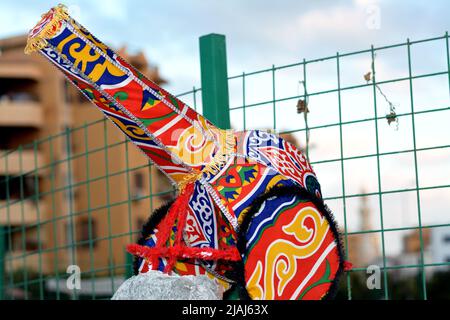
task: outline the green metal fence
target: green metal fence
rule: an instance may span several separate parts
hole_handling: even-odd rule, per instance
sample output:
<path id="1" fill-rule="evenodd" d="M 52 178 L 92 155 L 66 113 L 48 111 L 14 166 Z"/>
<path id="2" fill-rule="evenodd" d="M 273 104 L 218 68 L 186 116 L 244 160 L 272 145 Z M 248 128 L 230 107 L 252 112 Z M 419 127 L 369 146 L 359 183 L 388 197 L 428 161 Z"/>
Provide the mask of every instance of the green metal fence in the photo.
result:
<path id="1" fill-rule="evenodd" d="M 208 102 L 203 111 L 215 120 L 230 118 L 234 129 L 251 129 L 256 125 L 294 136 L 316 169 L 327 203 L 335 214 L 342 230 L 347 255 L 351 254 L 351 242 L 367 242 L 369 252 L 379 242 L 380 249 L 378 263 L 381 269 L 381 289 L 369 290 L 365 287 L 367 265 L 357 265 L 343 277 L 339 298 L 394 299 L 404 297 L 396 293 L 401 284 L 414 293 L 406 298 L 429 299 L 429 287 L 436 270 L 449 271 L 450 260 L 438 261 L 428 258 L 431 231 L 450 227 L 449 182 L 450 112 L 450 62 L 449 37 L 447 32 L 444 36 L 351 52 L 279 66 L 228 77 L 224 67 L 224 39 L 203 39 L 202 60 L 202 84 L 208 76 L 219 84 L 208 88 L 207 93 L 196 87 L 178 96 L 195 108 L 201 107 L 201 98 Z M 139 231 L 138 224 L 133 223 L 140 205 L 151 211 L 159 198 L 174 193 L 170 188 L 154 190 L 162 180 L 146 161 L 130 163 L 129 155 L 133 146 L 123 139 L 111 141 L 109 124 L 103 119 L 78 127 L 68 128 L 60 133 L 3 153 L 0 157 L 5 172 L 14 167 L 14 174 L 4 174 L 1 183 L 0 276 L 0 297 L 6 299 L 108 299 L 123 279 L 131 274 L 131 257 L 125 253 L 124 244 L 134 241 Z M 355 200 L 369 199 L 374 225 L 362 229 L 354 226 L 358 218 Z M 405 235 L 414 235 L 419 247 L 410 251 L 411 261 L 397 259 L 406 252 L 390 254 L 390 246 L 403 240 Z M 404 195 L 413 197 L 414 208 L 405 211 L 413 222 L 386 223 L 398 214 L 392 207 L 402 200 Z M 82 290 L 67 290 L 68 265 L 81 265 Z M 136 183 L 145 187 L 140 194 L 133 191 L 135 174 L 144 170 L 149 181 Z M 227 79 L 230 90 L 230 109 L 222 92 L 217 92 L 221 79 Z M 355 191 L 354 182 L 367 173 L 370 187 L 364 191 Z M 395 282 L 405 270 L 412 270 L 414 290 L 405 282 Z M 100 157 L 105 164 L 100 172 L 93 172 L 92 165 Z M 391 182 L 404 176 L 407 182 L 393 187 Z M 125 186 L 121 195 L 110 196 L 119 185 Z M 426 173 L 439 165 L 434 180 Z M 103 191 L 101 202 L 94 198 L 100 187 Z M 353 169 L 357 161 L 366 171 L 358 172 Z M 399 157 L 399 162 L 383 162 L 390 157 Z M 122 156 L 122 166 L 111 165 Z M 353 140 L 361 133 L 362 145 Z M 431 212 L 437 208 L 441 212 L 437 218 Z M 84 205 L 77 205 L 80 197 L 80 192 Z M 47 161 L 39 159 L 39 154 L 44 154 Z M 426 162 L 431 158 L 439 162 Z"/>

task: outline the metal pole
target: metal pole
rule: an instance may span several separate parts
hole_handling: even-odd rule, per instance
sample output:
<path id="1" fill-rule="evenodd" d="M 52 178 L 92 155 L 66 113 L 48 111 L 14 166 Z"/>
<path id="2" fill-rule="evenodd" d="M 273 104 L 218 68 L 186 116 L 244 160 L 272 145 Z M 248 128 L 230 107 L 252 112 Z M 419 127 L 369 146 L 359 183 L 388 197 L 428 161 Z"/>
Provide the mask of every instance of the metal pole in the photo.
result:
<path id="1" fill-rule="evenodd" d="M 133 255 L 132 255 L 126 251 L 125 252 L 125 266 L 126 264 L 125 271 L 125 279 L 127 279 L 133 276 L 134 275 L 133 264 L 134 259 Z"/>
<path id="2" fill-rule="evenodd" d="M 206 118 L 220 128 L 225 129 L 230 129 L 229 101 L 226 51 L 226 41 L 224 35 L 216 34 L 208 34 L 199 38 L 200 48 L 201 80 L 202 88 L 203 114 Z"/>
<path id="3" fill-rule="evenodd" d="M 6 227 L 2 226 L 0 226 L 0 300 L 4 300 L 4 290 L 5 270 L 5 260 L 6 248 L 5 241 L 6 231 Z"/>
<path id="4" fill-rule="evenodd" d="M 226 41 L 224 35 L 216 34 L 211 34 L 200 37 L 200 52 L 201 74 L 202 95 L 203 105 L 203 115 L 210 121 L 218 127 L 222 129 L 231 129 L 230 120 L 228 82 L 226 52 Z M 233 288 L 235 289 L 227 294 L 227 300 L 239 300 L 238 288 Z"/>

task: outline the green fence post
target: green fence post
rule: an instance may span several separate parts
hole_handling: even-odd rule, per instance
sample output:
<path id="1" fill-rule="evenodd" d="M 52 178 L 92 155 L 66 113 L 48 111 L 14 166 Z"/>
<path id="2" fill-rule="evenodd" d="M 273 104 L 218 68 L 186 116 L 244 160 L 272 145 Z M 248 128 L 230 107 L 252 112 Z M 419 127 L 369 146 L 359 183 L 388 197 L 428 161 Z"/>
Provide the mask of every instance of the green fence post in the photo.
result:
<path id="1" fill-rule="evenodd" d="M 125 252 L 125 279 L 127 279 L 133 276 L 134 275 L 134 271 L 133 266 L 134 256 L 126 251 Z"/>
<path id="2" fill-rule="evenodd" d="M 229 129 L 230 125 L 228 84 L 225 35 L 217 34 L 209 34 L 199 38 L 200 48 L 201 78 L 203 107 L 203 115 L 218 127 L 224 129 Z"/>
<path id="3" fill-rule="evenodd" d="M 221 129 L 231 129 L 230 120 L 228 82 L 226 52 L 226 41 L 224 35 L 216 34 L 210 34 L 200 37 L 200 52 L 201 74 L 202 95 L 203 105 L 203 115 L 214 124 Z M 227 294 L 227 300 L 239 300 L 238 290 L 236 288 Z"/>
<path id="4" fill-rule="evenodd" d="M 0 300 L 4 300 L 4 290 L 5 270 L 5 252 L 6 248 L 5 243 L 6 227 L 2 226 L 0 226 Z"/>

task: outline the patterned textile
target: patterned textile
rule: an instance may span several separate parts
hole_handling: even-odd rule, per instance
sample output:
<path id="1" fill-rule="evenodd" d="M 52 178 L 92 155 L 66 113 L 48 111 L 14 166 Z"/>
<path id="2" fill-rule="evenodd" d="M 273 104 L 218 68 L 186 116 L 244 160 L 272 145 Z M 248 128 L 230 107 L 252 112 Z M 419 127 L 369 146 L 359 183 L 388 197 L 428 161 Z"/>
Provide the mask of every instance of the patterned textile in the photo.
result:
<path id="1" fill-rule="evenodd" d="M 338 272 L 340 258 L 338 235 L 331 218 L 324 209 L 320 210 L 316 204 L 293 188 L 283 187 L 268 194 L 253 209 L 253 215 L 243 236 L 244 256 L 246 274 L 247 289 L 250 295 L 254 299 L 321 299 L 335 284 L 333 280 Z"/>
<path id="2" fill-rule="evenodd" d="M 52 63 L 109 119 L 170 179 L 180 192 L 176 201 L 155 211 L 145 226 L 138 243 L 129 246 L 129 251 L 136 255 L 135 272 L 142 273 L 157 270 L 180 275 L 206 275 L 219 281 L 224 289 L 239 289 L 243 297 L 258 299 L 319 299 L 331 296 L 344 265 L 342 251 L 336 226 L 322 199 L 321 189 L 311 165 L 297 148 L 274 134 L 258 130 L 239 132 L 228 132 L 220 129 L 192 109 L 144 76 L 69 16 L 64 6 L 59 5 L 48 12 L 30 32 L 26 52 L 37 51 Z"/>

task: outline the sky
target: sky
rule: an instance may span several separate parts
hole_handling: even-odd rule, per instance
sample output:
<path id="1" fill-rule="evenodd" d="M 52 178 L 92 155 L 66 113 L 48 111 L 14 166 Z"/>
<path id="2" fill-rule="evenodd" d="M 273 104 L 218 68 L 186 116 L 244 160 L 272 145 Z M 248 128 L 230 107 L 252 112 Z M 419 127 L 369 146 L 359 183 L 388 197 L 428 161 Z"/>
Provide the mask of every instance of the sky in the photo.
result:
<path id="1" fill-rule="evenodd" d="M 347 1 L 331 0 L 302 1 L 232 0 L 223 1 L 215 0 L 168 0 L 164 1 L 132 0 L 111 0 L 103 1 L 81 0 L 68 0 L 62 3 L 68 6 L 73 16 L 105 42 L 115 46 L 127 45 L 130 50 L 144 50 L 151 62 L 159 66 L 161 72 L 170 82 L 168 88 L 178 92 L 189 90 L 200 82 L 198 37 L 211 33 L 225 34 L 227 38 L 229 76 L 276 65 L 296 62 L 304 58 L 308 59 L 334 55 L 337 51 L 345 52 L 367 48 L 372 44 L 376 46 L 402 42 L 407 38 L 420 39 L 444 34 L 448 29 L 448 15 L 450 8 L 448 1 L 386 1 L 364 0 Z M 34 25 L 39 16 L 58 1 L 38 0 L 23 0 L 19 1 L 1 0 L 0 5 L 0 37 L 24 33 Z"/>
<path id="2" fill-rule="evenodd" d="M 106 1 L 66 0 L 65 4 L 76 19 L 104 42 L 114 47 L 127 46 L 128 50 L 144 52 L 151 64 L 158 66 L 162 77 L 169 81 L 165 88 L 174 94 L 184 92 L 200 86 L 199 37 L 211 33 L 225 34 L 227 40 L 228 74 L 232 76 L 282 65 L 344 53 L 404 42 L 443 36 L 450 28 L 450 3 L 444 0 L 428 1 L 339 0 L 293 1 L 239 0 L 182 0 L 149 1 L 145 0 L 110 0 Z M 34 26 L 40 15 L 58 2 L 43 0 L 38 1 L 24 0 L 18 1 L 0 0 L 0 37 L 22 34 Z M 416 187 L 414 153 L 406 153 L 380 157 L 382 191 Z M 450 145 L 450 109 L 439 112 L 426 113 L 416 116 L 416 148 Z M 383 227 L 418 226 L 417 192 L 383 195 Z M 419 186 L 450 185 L 450 149 L 445 149 L 417 152 Z M 450 107 L 450 85 L 447 76 L 414 79 L 414 106 L 416 111 Z M 374 192 L 378 190 L 376 157 L 345 161 L 345 174 L 346 194 L 356 194 L 362 191 Z M 412 45 L 412 74 L 417 75 L 448 70 L 445 40 Z M 373 121 L 343 126 L 344 157 L 376 153 L 375 130 Z M 450 223 L 450 188 L 420 191 L 422 225 Z M 413 148 L 411 116 L 400 117 L 398 131 L 384 121 L 379 122 L 379 153 Z M 350 121 L 374 116 L 372 87 L 342 92 L 342 121 Z M 339 126 L 311 130 L 311 158 L 312 162 L 340 158 Z M 408 76 L 407 51 L 403 47 L 376 53 L 377 81 Z M 309 126 L 315 126 L 339 121 L 336 93 L 310 97 Z M 307 91 L 311 93 L 336 88 L 336 62 L 331 60 L 308 65 Z M 370 54 L 362 54 L 341 59 L 341 86 L 364 84 L 363 75 L 371 69 Z M 342 195 L 341 169 L 339 161 L 314 165 L 326 198 Z M 303 69 L 299 67 L 277 71 L 276 98 L 283 98 L 302 94 Z M 246 104 L 268 101 L 272 98 L 271 73 L 247 78 Z M 295 130 L 304 128 L 303 117 L 295 112 L 296 99 L 277 104 L 276 122 L 278 130 Z M 410 112 L 411 108 L 409 80 L 396 83 L 379 86 L 400 113 Z M 247 110 L 247 128 L 267 128 L 273 125 L 272 103 Z M 358 230 L 359 221 L 358 210 L 361 200 L 357 197 L 347 200 L 348 227 L 350 231 Z M 231 107 L 240 107 L 243 102 L 241 78 L 229 82 Z M 392 254 L 398 253 L 401 248 L 400 238 L 405 232 L 391 232 L 386 235 L 387 251 Z M 373 228 L 380 228 L 381 221 L 378 195 L 369 198 Z M 340 200 L 328 201 L 342 226 L 343 220 L 343 206 Z M 242 109 L 231 112 L 232 126 L 240 129 L 243 125 Z M 377 114 L 383 116 L 389 112 L 389 106 L 378 93 Z M 304 134 L 298 133 L 299 143 L 305 143 Z M 186 103 L 192 103 L 192 97 L 186 97 Z"/>

